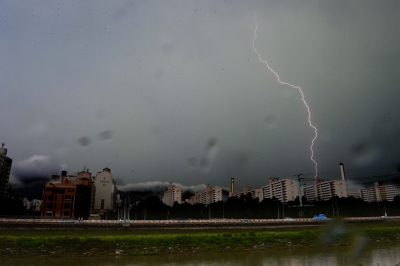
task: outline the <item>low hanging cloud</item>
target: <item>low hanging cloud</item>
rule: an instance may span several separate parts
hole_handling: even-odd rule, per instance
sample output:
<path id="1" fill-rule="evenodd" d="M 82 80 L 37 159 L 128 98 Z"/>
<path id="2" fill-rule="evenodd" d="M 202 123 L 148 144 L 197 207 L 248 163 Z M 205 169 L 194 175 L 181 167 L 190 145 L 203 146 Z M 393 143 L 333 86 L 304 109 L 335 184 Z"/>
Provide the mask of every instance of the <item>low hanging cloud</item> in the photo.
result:
<path id="1" fill-rule="evenodd" d="M 125 192 L 143 192 L 162 193 L 167 190 L 167 189 L 169 185 L 173 185 L 178 187 L 182 187 L 182 192 L 192 192 L 192 193 L 205 191 L 203 190 L 207 189 L 205 184 L 201 184 L 190 186 L 185 186 L 179 183 L 175 183 L 156 181 L 151 181 L 153 182 L 148 182 L 138 183 L 134 184 L 130 183 L 123 186 L 118 186 L 118 189 Z"/>
<path id="2" fill-rule="evenodd" d="M 34 155 L 29 158 L 18 162 L 13 167 L 13 173 L 17 180 L 21 182 L 26 183 L 49 179 L 51 175 L 54 170 L 54 163 L 50 155 Z"/>
<path id="3" fill-rule="evenodd" d="M 153 182 L 148 182 L 138 183 L 134 184 L 130 183 L 123 186 L 118 186 L 118 189 L 124 192 L 138 192 L 143 193 L 162 194 L 166 191 L 169 185 L 173 185 L 182 188 L 182 193 L 186 193 L 193 194 L 193 195 L 197 192 L 202 192 L 206 190 L 207 185 L 203 184 L 194 185 L 190 186 L 185 186 L 179 183 L 164 182 L 158 181 L 151 181 Z M 223 190 L 230 191 L 230 189 L 223 186 Z"/>

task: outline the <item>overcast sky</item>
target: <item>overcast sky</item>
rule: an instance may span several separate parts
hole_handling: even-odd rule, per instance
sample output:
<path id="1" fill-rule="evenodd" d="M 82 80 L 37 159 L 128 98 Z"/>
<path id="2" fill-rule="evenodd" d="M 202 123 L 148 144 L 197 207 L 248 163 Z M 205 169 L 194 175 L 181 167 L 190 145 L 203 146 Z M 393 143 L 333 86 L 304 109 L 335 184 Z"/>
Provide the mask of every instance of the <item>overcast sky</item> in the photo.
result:
<path id="1" fill-rule="evenodd" d="M 255 11 L 258 25 L 255 46 L 258 53 L 280 77 L 282 81 L 301 87 L 311 112 L 311 122 L 319 131 L 313 147 L 320 179 L 340 179 L 339 163 L 343 162 L 350 178 L 396 173 L 400 151 L 400 1 L 167 1 L 6 1 L 0 5 L 0 141 L 4 142 L 13 163 L 11 181 L 46 176 L 65 170 L 72 174 L 86 167 L 94 174 L 108 165 L 120 185 L 151 182 L 173 182 L 188 186 L 211 185 L 229 187 L 231 177 L 235 178 L 237 190 L 246 185 L 256 188 L 268 184 L 271 176 L 286 178 L 301 173 L 311 181 L 316 174 L 311 158 L 310 144 L 316 134 L 307 121 L 308 115 L 299 90 L 279 83 L 275 75 L 260 60 L 253 47 L 256 26 Z"/>

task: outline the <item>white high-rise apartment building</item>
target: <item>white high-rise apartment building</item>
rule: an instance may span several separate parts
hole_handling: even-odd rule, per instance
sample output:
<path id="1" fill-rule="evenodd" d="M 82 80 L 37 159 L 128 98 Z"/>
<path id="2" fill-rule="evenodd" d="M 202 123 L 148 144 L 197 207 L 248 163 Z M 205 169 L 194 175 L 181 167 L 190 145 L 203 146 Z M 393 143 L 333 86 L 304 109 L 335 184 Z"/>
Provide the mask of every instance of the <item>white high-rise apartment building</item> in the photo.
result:
<path id="1" fill-rule="evenodd" d="M 212 203 L 220 201 L 222 201 L 222 188 L 213 188 L 211 191 L 211 201 Z"/>
<path id="2" fill-rule="evenodd" d="M 400 185 L 380 185 L 380 183 L 379 182 L 375 182 L 373 187 L 367 188 L 363 188 L 359 190 L 361 200 L 362 199 L 367 202 L 384 201 L 382 200 L 392 201 L 396 195 L 400 195 Z"/>
<path id="3" fill-rule="evenodd" d="M 274 178 L 270 178 L 270 184 L 262 187 L 261 189 L 262 191 L 262 199 L 275 197 L 276 198 L 281 202 L 283 203 L 287 203 L 289 201 L 294 201 L 294 200 L 298 195 L 298 188 L 297 181 L 292 179 L 287 178 L 285 179 Z"/>
<path id="4" fill-rule="evenodd" d="M 244 196 L 248 194 L 249 193 L 253 194 L 251 195 L 257 194 L 251 187 L 245 186 L 247 187 L 244 187 L 243 191 L 234 192 L 230 192 L 229 196 L 231 197 L 235 197 L 240 198 L 242 196 Z"/>
<path id="5" fill-rule="evenodd" d="M 116 183 L 110 168 L 104 168 L 103 171 L 97 173 L 94 179 L 93 185 L 95 186 L 91 189 L 94 189 L 93 193 L 92 208 L 92 213 L 105 213 L 103 212 L 114 210 L 115 208 L 116 199 L 117 195 L 117 190 Z"/>
<path id="6" fill-rule="evenodd" d="M 205 205 L 223 200 L 223 189 L 218 187 L 208 186 L 207 186 L 205 191 L 201 192 L 197 192 L 194 194 L 196 195 L 191 197 L 188 201 L 191 204 L 203 204 Z"/>
<path id="7" fill-rule="evenodd" d="M 320 179 L 316 179 L 313 185 L 304 187 L 303 190 L 303 194 L 307 199 L 307 201 L 322 200 L 328 200 L 334 197 L 348 197 L 347 190 L 347 186 L 345 180 L 327 180 L 327 181 Z"/>
<path id="8" fill-rule="evenodd" d="M 169 185 L 167 191 L 164 192 L 163 200 L 162 200 L 164 204 L 172 207 L 175 201 L 176 202 L 179 204 L 181 204 L 182 193 L 182 189 L 183 188 L 172 185 Z"/>

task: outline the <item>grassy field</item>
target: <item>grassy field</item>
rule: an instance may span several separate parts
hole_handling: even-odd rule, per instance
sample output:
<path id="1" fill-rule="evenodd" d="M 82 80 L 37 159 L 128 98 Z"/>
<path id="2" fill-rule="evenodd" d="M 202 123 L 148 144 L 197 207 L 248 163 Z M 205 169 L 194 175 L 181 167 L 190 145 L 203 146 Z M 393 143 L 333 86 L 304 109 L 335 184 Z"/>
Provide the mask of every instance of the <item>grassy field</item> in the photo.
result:
<path id="1" fill-rule="evenodd" d="M 95 256 L 119 254 L 139 255 L 162 254 L 168 253 L 221 251 L 225 252 L 239 250 L 251 250 L 275 248 L 309 248 L 321 245 L 338 245 L 345 246 L 360 242 L 362 244 L 378 242 L 400 242 L 400 222 L 389 222 L 358 224 L 346 224 L 342 221 L 334 221 L 324 226 L 257 229 L 167 229 L 107 228 L 103 227 L 83 228 L 66 228 L 4 227 L 0 228 L 0 257 L 43 256 L 67 256 L 71 255 L 86 256 Z"/>

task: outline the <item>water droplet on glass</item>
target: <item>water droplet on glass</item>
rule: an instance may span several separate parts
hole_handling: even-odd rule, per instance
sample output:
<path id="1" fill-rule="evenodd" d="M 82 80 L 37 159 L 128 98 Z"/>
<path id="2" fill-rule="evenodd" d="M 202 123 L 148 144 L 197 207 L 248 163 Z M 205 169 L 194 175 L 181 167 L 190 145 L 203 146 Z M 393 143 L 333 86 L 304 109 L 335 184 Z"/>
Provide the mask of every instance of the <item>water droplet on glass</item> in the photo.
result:
<path id="1" fill-rule="evenodd" d="M 154 74 L 156 80 L 162 80 L 164 73 L 164 72 L 163 68 L 159 67 L 159 69 L 158 67 Z"/>
<path id="2" fill-rule="evenodd" d="M 273 128 L 277 125 L 275 125 L 276 120 L 275 116 L 271 115 L 267 115 L 269 116 L 266 116 L 265 121 L 267 124 L 268 128 Z"/>
<path id="3" fill-rule="evenodd" d="M 207 168 L 208 164 L 209 166 L 209 160 L 207 158 L 203 158 L 201 159 L 199 164 L 201 168 Z"/>
<path id="4" fill-rule="evenodd" d="M 78 145 L 84 147 L 90 145 L 91 141 L 89 137 L 82 137 L 77 140 Z"/>
<path id="5" fill-rule="evenodd" d="M 343 221 L 335 219 L 331 221 L 323 228 L 320 240 L 321 240 L 321 242 L 326 244 L 330 244 L 334 243 L 339 236 L 343 234 L 345 230 L 345 226 Z"/>
<path id="6" fill-rule="evenodd" d="M 164 52 L 168 53 L 173 51 L 174 46 L 172 42 L 173 41 L 164 41 L 162 47 Z"/>
<path id="7" fill-rule="evenodd" d="M 194 167 L 197 165 L 197 159 L 193 157 L 189 158 L 187 162 L 189 166 Z"/>
<path id="8" fill-rule="evenodd" d="M 375 125 L 372 132 L 374 139 L 378 144 L 384 148 L 389 148 L 387 149 L 396 148 L 400 148 L 400 122 L 391 116 L 386 116 L 378 121 Z"/>
<path id="9" fill-rule="evenodd" d="M 111 139 L 113 136 L 113 132 L 110 130 L 104 130 L 106 131 L 99 132 L 97 135 L 99 139 L 103 141 Z"/>
<path id="10" fill-rule="evenodd" d="M 211 148 L 216 145 L 216 141 L 217 142 L 215 138 L 209 138 L 207 142 L 207 147 L 210 148 Z"/>
<path id="11" fill-rule="evenodd" d="M 352 261 L 356 261 L 360 258 L 361 258 L 368 245 L 369 241 L 367 237 L 363 235 L 360 235 L 356 236 L 351 247 L 349 254 L 350 259 L 354 260 Z"/>
<path id="12" fill-rule="evenodd" d="M 354 162 L 359 165 L 362 166 L 369 164 L 375 161 L 379 158 L 381 153 L 379 148 L 373 143 L 369 141 L 361 141 L 363 142 L 356 143 L 353 147 L 352 151 Z"/>

